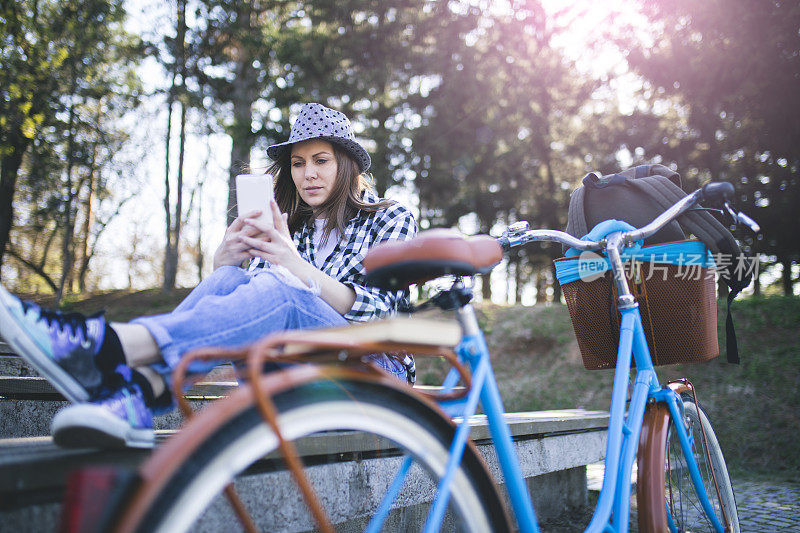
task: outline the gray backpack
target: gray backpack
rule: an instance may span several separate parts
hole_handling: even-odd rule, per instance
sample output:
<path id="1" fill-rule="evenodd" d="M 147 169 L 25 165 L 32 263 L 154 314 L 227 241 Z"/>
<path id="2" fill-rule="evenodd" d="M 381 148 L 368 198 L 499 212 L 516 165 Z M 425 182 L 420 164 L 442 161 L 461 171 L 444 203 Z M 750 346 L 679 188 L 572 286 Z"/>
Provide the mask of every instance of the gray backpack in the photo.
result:
<path id="1" fill-rule="evenodd" d="M 614 219 L 625 221 L 636 227 L 644 226 L 677 201 L 686 196 L 681 187 L 680 175 L 662 164 L 637 166 L 615 174 L 602 176 L 597 173 L 589 173 L 583 179 L 583 184 L 571 194 L 566 232 L 579 238 L 585 236 L 591 228 L 603 220 Z M 726 325 L 727 341 L 727 357 L 729 362 L 739 363 L 738 350 L 730 306 L 736 295 L 750 283 L 753 270 L 730 231 L 705 210 L 695 209 L 686 213 L 646 240 L 645 245 L 682 240 L 691 234 L 703 242 L 715 257 L 731 258 L 716 268 L 729 289 Z"/>

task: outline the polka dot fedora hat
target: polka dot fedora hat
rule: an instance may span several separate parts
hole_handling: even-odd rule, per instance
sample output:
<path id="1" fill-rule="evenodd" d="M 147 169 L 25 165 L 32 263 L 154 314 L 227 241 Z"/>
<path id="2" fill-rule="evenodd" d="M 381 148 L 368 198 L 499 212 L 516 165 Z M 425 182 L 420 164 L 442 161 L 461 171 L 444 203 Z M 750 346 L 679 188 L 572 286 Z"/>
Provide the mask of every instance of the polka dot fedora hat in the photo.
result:
<path id="1" fill-rule="evenodd" d="M 319 138 L 338 145 L 344 149 L 357 163 L 361 172 L 365 172 L 371 167 L 371 159 L 365 149 L 356 141 L 350 121 L 344 114 L 317 103 L 308 103 L 303 105 L 292 127 L 289 140 L 285 142 L 269 146 L 266 152 L 270 158 L 277 161 L 292 144 L 306 140 Z"/>

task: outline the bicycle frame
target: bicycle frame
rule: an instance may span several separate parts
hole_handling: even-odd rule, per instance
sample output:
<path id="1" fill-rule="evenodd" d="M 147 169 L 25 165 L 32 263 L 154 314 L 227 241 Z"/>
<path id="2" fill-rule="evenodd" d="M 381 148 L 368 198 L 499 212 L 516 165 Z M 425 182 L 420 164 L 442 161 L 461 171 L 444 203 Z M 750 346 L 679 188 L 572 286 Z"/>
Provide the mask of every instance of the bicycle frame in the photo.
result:
<path id="1" fill-rule="evenodd" d="M 607 235 L 605 246 L 619 295 L 618 308 L 621 315 L 620 335 L 612 393 L 605 464 L 605 474 L 599 499 L 587 532 L 621 532 L 629 529 L 632 466 L 636 456 L 645 409 L 648 402 L 663 402 L 668 408 L 674 421 L 684 420 L 683 409 L 678 395 L 670 388 L 661 386 L 651 360 L 638 305 L 628 289 L 620 253 L 623 246 L 622 231 Z M 441 407 L 452 416 L 461 417 L 450 451 L 450 458 L 426 522 L 425 531 L 436 531 L 442 520 L 449 497 L 449 486 L 452 475 L 462 455 L 469 432 L 469 418 L 474 415 L 479 399 L 483 407 L 516 520 L 521 532 L 535 532 L 539 530 L 530 496 L 524 481 L 508 427 L 503 418 L 504 411 L 496 380 L 490 364 L 488 349 L 471 304 L 467 303 L 457 311 L 464 335 L 456 351 L 460 359 L 470 365 L 473 373 L 472 385 L 469 394 L 461 400 L 440 402 Z M 702 506 L 717 532 L 724 531 L 705 492 L 697 463 L 692 452 L 692 439 L 683 424 L 675 424 L 675 429 Z M 636 376 L 627 413 L 626 400 L 632 360 L 636 363 Z M 443 383 L 445 389 L 452 388 L 457 381 L 457 373 L 452 369 Z M 376 515 L 374 521 L 378 526 L 384 518 Z M 669 528 L 674 531 L 675 527 L 668 513 Z M 390 490 L 384 501 L 394 497 Z M 397 479 L 405 475 L 402 468 Z"/>

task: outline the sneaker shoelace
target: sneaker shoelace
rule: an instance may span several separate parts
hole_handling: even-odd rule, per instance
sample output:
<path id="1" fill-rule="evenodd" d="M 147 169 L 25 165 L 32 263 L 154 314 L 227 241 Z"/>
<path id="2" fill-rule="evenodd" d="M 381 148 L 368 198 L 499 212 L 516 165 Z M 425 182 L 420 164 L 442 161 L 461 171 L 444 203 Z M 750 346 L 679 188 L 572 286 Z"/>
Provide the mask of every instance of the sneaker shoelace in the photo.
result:
<path id="1" fill-rule="evenodd" d="M 102 311 L 89 316 L 74 312 L 65 313 L 61 311 L 43 308 L 36 304 L 31 302 L 21 301 L 23 312 L 26 314 L 30 311 L 38 312 L 40 319 L 46 322 L 49 329 L 55 328 L 60 332 L 65 332 L 69 334 L 75 340 L 85 344 L 88 334 L 87 325 L 87 319 L 97 318 L 103 314 Z"/>
<path id="2" fill-rule="evenodd" d="M 137 385 L 128 383 L 120 389 L 114 390 L 110 389 L 106 390 L 104 394 L 99 395 L 94 401 L 100 403 L 104 403 L 113 411 L 116 407 L 122 410 L 131 426 L 138 428 L 152 427 L 152 422 L 145 419 L 137 409 L 136 402 L 140 402 L 141 406 L 145 406 L 142 394 Z"/>

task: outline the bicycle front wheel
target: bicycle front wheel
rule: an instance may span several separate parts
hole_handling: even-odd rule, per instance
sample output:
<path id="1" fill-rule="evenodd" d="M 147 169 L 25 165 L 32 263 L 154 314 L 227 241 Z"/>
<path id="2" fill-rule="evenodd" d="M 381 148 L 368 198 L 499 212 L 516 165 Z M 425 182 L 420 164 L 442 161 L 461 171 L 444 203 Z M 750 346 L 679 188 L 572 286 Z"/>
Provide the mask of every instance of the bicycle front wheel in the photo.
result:
<path id="1" fill-rule="evenodd" d="M 454 426 L 423 402 L 402 391 L 366 381 L 321 381 L 295 386 L 273 397 L 283 438 L 294 441 L 306 463 L 306 474 L 337 530 L 360 531 L 366 526 L 407 454 L 415 460 L 382 531 L 406 531 L 424 522 L 429 502 L 444 471 Z M 277 439 L 250 398 L 249 404 L 210 433 L 180 464 L 152 501 L 138 527 L 138 531 L 228 531 L 237 520 L 221 493 L 231 480 L 259 531 L 308 531 L 316 526 L 299 493 L 279 459 L 270 461 L 268 455 L 277 448 Z M 492 480 L 473 448 L 468 447 L 454 477 L 444 530 L 471 531 L 507 530 L 506 516 Z M 331 452 L 330 448 L 314 451 L 315 439 L 340 440 L 355 444 L 356 451 Z M 192 421 L 183 432 L 203 423 L 202 416 Z"/>
<path id="2" fill-rule="evenodd" d="M 664 404 L 649 405 L 640 445 L 637 496 L 639 511 L 639 526 L 641 531 L 666 530 L 685 532 L 716 531 L 711 520 L 704 510 L 690 475 L 686 456 L 676 433 L 675 424 L 683 424 L 692 443 L 691 452 L 699 468 L 705 493 L 719 522 L 730 531 L 736 533 L 740 531 L 735 498 L 724 457 L 713 429 L 704 411 L 696 404 L 692 395 L 685 393 L 680 396 L 683 407 L 685 420 L 675 421 Z"/>

